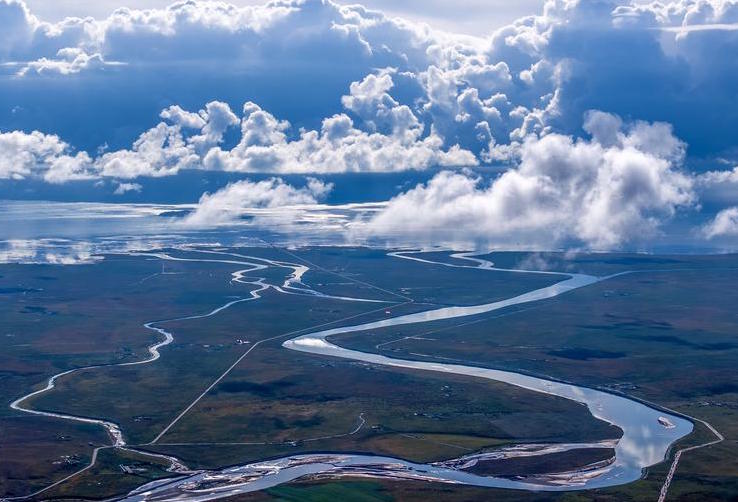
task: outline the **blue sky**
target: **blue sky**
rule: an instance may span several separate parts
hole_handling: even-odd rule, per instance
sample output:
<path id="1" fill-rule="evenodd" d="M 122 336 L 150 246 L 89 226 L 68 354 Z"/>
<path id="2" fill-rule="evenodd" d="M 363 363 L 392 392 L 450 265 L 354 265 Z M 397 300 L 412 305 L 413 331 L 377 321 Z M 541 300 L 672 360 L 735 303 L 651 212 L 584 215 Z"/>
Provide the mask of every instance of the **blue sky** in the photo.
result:
<path id="1" fill-rule="evenodd" d="M 463 0 L 452 2 L 445 0 L 367 0 L 363 2 L 342 1 L 338 3 L 346 4 L 361 3 L 370 8 L 381 10 L 389 14 L 429 23 L 437 27 L 455 32 L 482 36 L 487 35 L 490 31 L 513 21 L 522 16 L 538 13 L 543 4 L 543 0 Z M 40 17 L 49 21 L 58 21 L 70 16 L 84 17 L 88 16 L 105 17 L 119 7 L 140 8 L 164 8 L 171 4 L 171 0 L 56 0 L 52 2 L 45 0 L 27 0 L 27 5 Z M 231 0 L 234 5 L 245 6 L 262 4 L 264 0 Z"/>
<path id="2" fill-rule="evenodd" d="M 90 198 L 146 201 L 167 191 L 191 194 L 192 203 L 202 196 L 198 226 L 217 225 L 236 219 L 243 208 L 331 202 L 338 191 L 341 200 L 363 200 L 360 181 L 393 174 L 392 185 L 376 193 L 384 209 L 347 225 L 347 231 L 377 236 L 401 233 L 439 241 L 459 238 L 494 246 L 549 246 L 600 249 L 643 249 L 665 237 L 699 246 L 730 247 L 738 236 L 738 152 L 736 148 L 738 69 L 738 2 L 733 0 L 677 1 L 648 4 L 621 0 L 553 0 L 546 2 L 407 2 L 367 1 L 365 7 L 318 0 L 284 0 L 265 5 L 255 1 L 158 3 L 114 2 L 0 2 L 0 123 L 0 194 L 5 197 Z M 192 183 L 193 173 L 209 183 Z"/>

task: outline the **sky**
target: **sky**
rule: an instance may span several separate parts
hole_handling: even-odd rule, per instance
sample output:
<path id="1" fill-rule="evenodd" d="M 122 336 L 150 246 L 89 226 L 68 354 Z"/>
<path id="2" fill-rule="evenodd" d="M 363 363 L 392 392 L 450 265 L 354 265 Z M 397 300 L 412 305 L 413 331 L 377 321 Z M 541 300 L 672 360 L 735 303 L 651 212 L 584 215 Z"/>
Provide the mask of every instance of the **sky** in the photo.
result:
<path id="1" fill-rule="evenodd" d="M 427 23 L 444 30 L 478 36 L 484 36 L 494 29 L 509 23 L 520 17 L 539 12 L 544 0 L 461 0 L 454 2 L 443 0 L 366 0 L 362 2 L 343 1 L 338 3 L 347 4 L 360 3 L 371 9 L 379 9 L 389 14 Z M 167 7 L 173 1 L 169 0 L 56 0 L 52 2 L 45 0 L 27 0 L 27 4 L 34 13 L 43 19 L 50 21 L 59 21 L 69 16 L 84 17 L 105 17 L 118 8 L 124 7 L 141 9 L 162 8 Z M 231 0 L 232 4 L 242 6 L 263 4 L 263 0 Z"/>
<path id="2" fill-rule="evenodd" d="M 392 239 L 399 235 L 423 244 L 463 242 L 482 248 L 538 248 L 648 251 L 667 241 L 676 248 L 728 250 L 738 247 L 738 108 L 738 0 L 672 0 L 650 3 L 621 0 L 561 0 L 510 2 L 468 0 L 459 2 L 366 0 L 365 6 L 324 0 L 232 1 L 146 2 L 147 11 L 133 0 L 110 2 L 0 0 L 0 177 L 0 198 L 196 204 L 182 224 L 207 229 L 240 224 L 244 212 L 301 206 L 377 202 L 367 211 L 350 212 L 341 221 L 341 239 Z"/>

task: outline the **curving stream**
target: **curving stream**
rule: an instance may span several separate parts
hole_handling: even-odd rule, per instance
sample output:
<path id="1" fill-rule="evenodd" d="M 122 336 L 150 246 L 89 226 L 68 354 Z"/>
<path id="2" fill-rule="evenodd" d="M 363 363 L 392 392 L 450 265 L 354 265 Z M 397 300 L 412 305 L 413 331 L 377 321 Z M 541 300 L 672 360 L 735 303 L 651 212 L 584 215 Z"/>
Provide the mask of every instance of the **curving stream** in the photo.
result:
<path id="1" fill-rule="evenodd" d="M 479 315 L 514 306 L 548 299 L 611 278 L 543 271 L 513 270 L 517 272 L 561 275 L 567 278 L 555 284 L 500 301 L 473 306 L 441 308 L 300 335 L 283 343 L 284 348 L 306 353 L 365 362 L 378 365 L 460 375 L 502 382 L 533 391 L 560 397 L 586 405 L 593 416 L 616 426 L 624 432 L 621 439 L 590 444 L 554 445 L 526 445 L 429 464 L 419 464 L 382 456 L 343 454 L 314 454 L 298 455 L 214 471 L 187 471 L 179 464 L 180 477 L 149 483 L 132 492 L 122 500 L 133 501 L 173 500 L 204 501 L 260 490 L 308 476 L 362 476 L 418 480 L 526 490 L 560 491 L 599 488 L 625 484 L 639 479 L 644 469 L 664 460 L 672 444 L 692 431 L 692 422 L 626 397 L 598 390 L 514 372 L 462 365 L 399 359 L 342 348 L 334 338 L 344 334 Z M 256 286 L 248 297 L 232 301 L 210 312 L 176 319 L 183 320 L 210 317 L 235 304 L 260 298 L 260 293 L 270 288 L 284 294 L 310 295 L 341 300 L 376 302 L 382 301 L 324 295 L 306 286 L 301 280 L 309 268 L 303 265 L 216 251 L 200 251 L 239 259 L 211 259 L 181 258 L 162 253 L 142 253 L 142 255 L 167 260 L 237 264 L 249 267 L 232 273 L 232 281 Z M 483 460 L 548 454 L 559 450 L 614 447 L 615 457 L 571 472 L 513 478 L 489 477 L 466 472 L 467 468 Z M 72 369 L 51 377 L 45 387 L 20 398 L 10 404 L 13 409 L 33 414 L 97 424 L 105 428 L 111 436 L 113 447 L 125 447 L 126 443 L 118 425 L 108 421 L 33 409 L 22 405 L 25 401 L 53 389 L 57 379 L 78 371 L 105 366 Z M 471 265 L 432 261 L 407 253 L 391 253 L 394 257 L 443 266 L 479 269 L 483 271 L 514 271 L 496 268 L 494 264 L 471 253 L 455 253 L 450 258 L 468 261 Z M 146 328 L 157 331 L 164 339 L 149 348 L 149 357 L 140 361 L 106 366 L 125 366 L 152 363 L 160 357 L 159 349 L 173 342 L 172 334 L 154 325 L 168 321 L 146 323 Z M 271 266 L 292 269 L 292 273 L 282 285 L 267 284 L 263 278 L 248 280 L 245 275 Z"/>
<path id="2" fill-rule="evenodd" d="M 269 488 L 307 476 L 320 477 L 360 476 L 414 480 L 527 490 L 563 491 L 601 488 L 629 483 L 640 478 L 644 469 L 664 460 L 672 444 L 692 431 L 693 424 L 684 418 L 658 410 L 636 400 L 603 391 L 514 372 L 461 365 L 399 359 L 342 348 L 332 340 L 343 334 L 478 315 L 513 306 L 552 298 L 613 277 L 598 277 L 581 274 L 561 274 L 556 272 L 536 271 L 530 272 L 563 275 L 569 277 L 561 282 L 501 301 L 466 307 L 447 307 L 360 324 L 323 330 L 298 336 L 283 343 L 286 349 L 324 356 L 328 356 L 380 365 L 460 375 L 502 382 L 529 390 L 568 399 L 586 405 L 593 416 L 619 427 L 623 432 L 622 438 L 614 442 L 615 457 L 608 462 L 601 462 L 577 471 L 515 478 L 487 477 L 463 471 L 486 457 L 495 458 L 495 453 L 474 455 L 432 464 L 419 464 L 382 456 L 341 454 L 298 455 L 210 472 L 202 472 L 172 481 L 159 481 L 144 485 L 123 500 L 130 501 L 176 500 L 205 501 Z M 392 253 L 396 257 L 444 266 L 496 270 L 494 264 L 468 253 L 456 253 L 451 258 L 471 261 L 475 265 L 463 265 L 432 261 L 402 253 Z M 603 447 L 603 442 L 587 445 L 569 445 L 570 449 Z M 551 453 L 545 449 L 534 454 Z"/>

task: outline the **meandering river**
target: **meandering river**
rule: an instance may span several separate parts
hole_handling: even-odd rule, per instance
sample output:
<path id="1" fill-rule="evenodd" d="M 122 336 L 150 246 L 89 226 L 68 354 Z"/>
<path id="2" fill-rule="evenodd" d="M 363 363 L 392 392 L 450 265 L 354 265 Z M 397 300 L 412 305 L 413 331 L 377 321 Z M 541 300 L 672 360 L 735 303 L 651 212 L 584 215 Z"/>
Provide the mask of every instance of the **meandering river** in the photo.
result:
<path id="1" fill-rule="evenodd" d="M 640 479 L 644 469 L 664 460 L 672 444 L 692 431 L 694 425 L 689 420 L 654 408 L 636 400 L 608 392 L 514 372 L 454 364 L 399 359 L 344 348 L 339 345 L 341 334 L 370 331 L 396 326 L 423 323 L 478 315 L 518 305 L 545 300 L 612 278 L 577 274 L 559 274 L 568 277 L 561 282 L 501 301 L 466 307 L 447 307 L 365 323 L 324 330 L 302 335 L 284 342 L 283 346 L 288 349 L 323 356 L 328 356 L 385 366 L 459 375 L 502 382 L 522 388 L 571 400 L 586 406 L 594 417 L 615 425 L 623 431 L 622 437 L 614 443 L 615 457 L 609 462 L 603 462 L 584 470 L 519 478 L 487 477 L 464 471 L 463 467 L 484 459 L 478 456 L 431 464 L 419 464 L 381 456 L 341 454 L 298 455 L 214 471 L 199 472 L 173 480 L 158 481 L 142 486 L 123 500 L 130 501 L 178 500 L 199 501 L 211 500 L 272 487 L 307 476 L 363 476 L 415 480 L 528 490 L 564 491 L 599 488 L 624 484 Z M 407 254 L 394 254 L 399 257 L 438 265 L 501 271 L 488 261 L 465 254 L 457 254 L 452 257 L 473 262 L 474 266 L 435 262 Z M 602 447 L 602 443 L 591 445 L 573 445 L 570 449 Z M 532 273 L 553 273 L 541 271 Z"/>

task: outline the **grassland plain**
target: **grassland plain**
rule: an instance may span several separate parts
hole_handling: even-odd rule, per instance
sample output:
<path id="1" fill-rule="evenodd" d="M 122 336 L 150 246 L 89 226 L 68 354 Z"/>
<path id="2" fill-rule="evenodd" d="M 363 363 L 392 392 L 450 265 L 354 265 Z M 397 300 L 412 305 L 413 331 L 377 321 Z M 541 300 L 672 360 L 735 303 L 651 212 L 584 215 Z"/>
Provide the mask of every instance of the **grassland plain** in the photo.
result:
<path id="1" fill-rule="evenodd" d="M 22 265 L 3 266 L 2 280 L 3 308 L 2 395 L 11 400 L 58 372 L 77 367 L 141 360 L 159 335 L 142 327 L 144 322 L 177 318 L 208 311 L 234 299 L 246 297 L 253 286 L 230 283 L 230 273 L 243 267 L 233 264 L 157 260 L 152 257 L 113 255 L 98 263 L 78 266 Z M 166 323 L 166 328 L 176 333 L 176 339 L 156 365 L 96 368 L 82 371 L 61 379 L 54 390 L 29 401 L 35 408 L 109 419 L 120 424 L 129 442 L 146 442 L 251 343 L 278 334 L 360 314 L 370 308 L 365 304 L 327 300 L 323 298 L 287 296 L 268 291 L 259 302 L 239 304 L 213 318 Z M 15 454 L 0 463 L 5 495 L 21 494 L 65 476 L 87 463 L 94 445 L 106 444 L 105 434 L 97 427 L 25 415 L 2 407 L 2 452 Z M 380 451 L 409 457 L 420 450 L 429 459 L 508 442 L 513 438 L 509 433 L 500 433 L 503 439 L 492 437 L 488 428 L 480 435 L 451 434 L 439 437 L 418 429 L 413 435 L 383 431 L 370 440 L 363 438 L 363 449 Z M 307 407 L 304 403 L 291 423 L 274 412 L 260 438 L 279 443 L 291 426 L 308 435 L 354 427 L 359 413 L 341 414 L 337 407 L 328 415 L 335 423 L 319 418 L 300 419 Z M 408 296 L 398 291 L 378 289 L 343 275 L 344 270 L 317 269 L 310 272 L 309 282 L 322 291 L 399 302 Z M 124 484 L 95 481 L 104 462 L 73 483 L 63 485 L 48 495 L 68 496 L 76 485 L 101 492 L 103 484 L 114 491 Z M 231 461 L 262 457 L 270 451 L 278 454 L 293 447 L 261 445 L 245 453 L 243 447 L 232 449 Z M 424 281 L 422 299 L 440 298 L 451 275 L 439 277 L 440 284 Z M 291 269 L 270 268 L 253 275 L 281 285 Z M 511 291 L 523 291 L 528 285 L 507 285 L 503 291 L 499 283 L 485 289 L 483 294 L 501 299 Z M 290 253 L 261 248 L 236 251 L 268 258 L 293 259 Z M 164 250 L 182 260 L 224 258 L 206 253 Z M 224 453 L 216 449 L 213 454 L 194 456 L 209 466 L 221 465 Z M 324 440 L 326 449 L 358 448 L 355 443 L 336 438 Z M 388 305 L 397 313 L 424 310 L 428 305 Z M 27 428 L 46 430 L 49 437 L 27 441 Z M 442 385 L 429 389 L 425 392 L 435 395 L 436 407 L 444 404 Z M 394 415 L 377 391 L 373 396 L 386 416 Z M 597 430 L 603 427 L 576 408 L 581 420 Z M 227 382 L 213 393 L 229 396 L 235 383 Z M 410 402 L 403 414 L 408 415 L 423 407 Z M 375 261 L 381 260 L 375 251 L 361 250 Z M 316 389 L 314 397 L 319 404 L 325 389 Z M 424 382 L 423 378 L 407 376 L 409 383 Z M 108 450 L 101 451 L 101 460 L 113 454 Z M 504 405 L 496 413 L 510 413 Z M 287 354 L 275 345 L 271 351 Z M 315 360 L 304 358 L 309 367 Z M 256 412 L 253 423 L 261 419 Z"/>
<path id="2" fill-rule="evenodd" d="M 468 448 L 452 440 L 436 441 L 426 435 L 444 435 L 462 440 L 476 439 L 480 446 L 493 446 L 501 442 L 586 441 L 618 437 L 620 432 L 599 421 L 592 420 L 586 408 L 562 399 L 556 399 L 503 385 L 457 377 L 388 369 L 365 364 L 292 354 L 275 344 L 259 347 L 259 355 L 242 364 L 162 439 L 162 443 L 178 445 L 190 442 L 222 443 L 233 442 L 296 442 L 287 449 L 293 453 L 324 450 L 339 444 L 342 451 L 380 452 L 419 461 L 434 461 L 470 452 Z M 355 428 L 361 414 L 366 421 L 364 428 L 353 435 L 322 442 L 305 440 L 345 433 Z M 255 445 L 240 452 L 236 458 L 256 460 L 264 450 Z M 185 449 L 178 449 L 177 454 L 189 458 Z"/>
<path id="3" fill-rule="evenodd" d="M 552 284 L 561 280 L 561 276 L 507 272 L 481 273 L 474 269 L 434 266 L 388 256 L 386 250 L 366 248 L 301 248 L 293 251 L 280 250 L 285 259 L 300 259 L 312 264 L 316 270 L 332 273 L 354 281 L 366 282 L 383 289 L 411 298 L 415 301 L 441 305 L 471 305 L 504 299 Z M 345 280 L 342 284 L 329 284 L 326 290 L 333 294 L 344 289 L 349 292 L 355 287 Z"/>
<path id="4" fill-rule="evenodd" d="M 282 295 L 268 291 L 261 300 L 237 304 L 213 317 L 165 324 L 167 330 L 175 334 L 175 341 L 165 349 L 166 355 L 154 364 L 124 367 L 113 367 L 83 371 L 60 382 L 57 389 L 34 400 L 34 405 L 42 409 L 60 411 L 85 416 L 96 416 L 105 409 L 105 417 L 121 425 L 130 443 L 144 443 L 150 441 L 183 409 L 232 364 L 236 361 L 251 344 L 273 336 L 291 332 L 303 326 L 311 326 L 358 314 L 371 308 L 361 304 L 344 302 L 332 304 L 320 298 Z M 197 311 L 207 311 L 209 307 L 203 306 Z"/>
<path id="5" fill-rule="evenodd" d="M 398 370 L 287 352 L 277 340 L 260 345 L 156 444 L 147 448 L 180 456 L 196 467 L 212 467 L 306 451 L 359 451 L 389 454 L 413 460 L 435 460 L 518 441 L 567 441 L 614 437 L 610 426 L 592 419 L 582 406 L 498 384 Z M 684 268 L 681 272 L 659 272 L 682 283 L 662 285 L 664 296 L 650 290 L 651 273 L 626 276 L 532 307 L 467 321 L 388 330 L 341 337 L 341 344 L 419 359 L 425 354 L 483 365 L 543 373 L 589 385 L 610 386 L 694 413 L 694 407 L 716 424 L 730 421 L 730 394 L 723 393 L 719 402 L 692 400 L 711 396 L 685 375 L 662 390 L 659 381 L 679 372 L 647 367 L 685 357 L 695 369 L 705 365 L 705 354 L 719 357 L 718 369 L 735 361 L 730 333 L 736 322 L 726 314 L 733 290 L 725 294 L 735 257 L 700 258 L 617 256 L 580 257 L 511 253 L 492 255 L 500 266 L 542 265 L 600 273 L 614 273 L 625 269 Z M 0 287 L 9 301 L 0 306 L 10 321 L 4 328 L 2 396 L 18 396 L 55 372 L 71 367 L 140 359 L 158 335 L 141 327 L 144 322 L 202 313 L 248 293 L 250 286 L 230 283 L 230 274 L 242 266 L 216 263 L 176 262 L 116 256 L 94 265 L 76 267 L 2 266 Z M 153 366 L 93 369 L 60 380 L 59 388 L 34 401 L 36 407 L 108 418 L 120 423 L 130 443 L 148 442 L 250 344 L 270 337 L 379 309 L 361 320 L 384 316 L 383 304 L 359 304 L 313 297 L 283 295 L 269 290 L 260 301 L 241 303 L 210 318 L 165 323 L 176 339 Z M 324 293 L 403 302 L 410 297 L 415 304 L 386 304 L 393 314 L 428 309 L 430 304 L 473 304 L 504 298 L 555 282 L 556 277 L 479 271 L 421 264 L 386 256 L 386 252 L 361 248 L 281 250 L 264 248 L 232 250 L 241 254 L 295 262 L 299 258 L 314 264 L 304 281 Z M 577 500 L 585 494 L 545 495 L 409 483 L 302 483 L 265 492 L 253 497 L 326 496 L 341 490 L 392 499 L 428 496 L 465 500 L 483 497 Z M 97 467 L 46 495 L 107 497 L 163 474 L 158 461 L 104 449 Z M 34 442 L 11 464 L 0 459 L 0 475 L 31 461 L 37 465 L 34 479 L 14 478 L 5 493 L 15 493 L 61 476 L 71 468 L 52 463 L 72 451 L 83 463 L 94 444 L 104 443 L 99 430 L 79 428 L 68 438 Z M 735 466 L 729 462 L 736 442 L 685 455 L 673 492 L 680 497 L 730 495 Z M 700 337 L 675 335 L 680 342 L 649 339 L 661 335 L 659 318 L 694 306 L 698 320 L 716 314 L 715 325 L 695 327 Z M 597 497 L 651 500 L 669 466 L 654 467 L 646 480 L 623 488 L 598 492 Z M 720 268 L 723 278 L 706 298 L 696 307 L 685 292 L 677 303 L 673 286 L 690 287 L 687 276 L 703 281 L 704 273 L 685 270 Z M 18 421 L 0 441 L 0 448 L 22 444 L 23 428 L 33 426 L 33 418 L 3 410 L 2 424 Z M 271 269 L 250 274 L 281 284 L 290 270 Z M 729 390 L 729 375 L 706 372 L 702 380 Z M 121 464 L 146 465 L 146 475 L 119 475 Z M 182 259 L 204 258 L 206 253 L 169 251 Z M 631 318 L 607 317 L 614 307 L 630 313 Z M 641 345 L 660 344 L 641 361 Z M 466 264 L 440 253 L 432 258 Z M 699 440 L 700 429 L 686 442 Z M 560 458 L 561 467 L 572 459 Z"/>
<path id="6" fill-rule="evenodd" d="M 664 257 L 599 255 L 567 258 L 554 254 L 530 256 L 525 259 L 502 253 L 489 257 L 501 266 L 534 265 L 608 275 L 626 270 L 639 270 L 537 305 L 531 310 L 512 309 L 490 317 L 481 316 L 463 323 L 441 322 L 434 325 L 412 326 L 341 336 L 342 346 L 384 352 L 399 358 L 432 359 L 523 371 L 623 392 L 710 422 L 727 437 L 724 443 L 684 454 L 670 492 L 670 500 L 735 500 L 738 475 L 738 388 L 734 369 L 738 364 L 738 310 L 738 293 L 733 286 L 738 278 L 738 257 L 730 255 L 711 257 Z M 663 464 L 653 468 L 645 480 L 624 487 L 603 491 L 603 499 L 654 500 L 669 466 Z M 699 424 L 695 433 L 683 441 L 684 445 L 696 444 L 711 437 Z"/>
<path id="7" fill-rule="evenodd" d="M 425 376 L 397 370 L 390 371 L 359 364 L 292 354 L 280 348 L 279 340 L 259 348 L 256 356 L 245 361 L 156 445 L 144 448 L 175 454 L 193 466 L 212 467 L 300 451 L 330 450 L 379 452 L 419 460 L 437 460 L 514 441 L 587 440 L 616 437 L 620 432 L 590 417 L 584 408 L 564 400 L 552 398 L 498 384 Z M 260 301 L 236 305 L 214 317 L 166 323 L 166 327 L 177 335 L 174 343 L 166 349 L 168 355 L 150 366 L 91 369 L 59 383 L 58 389 L 35 400 L 36 407 L 95 417 L 104 409 L 106 418 L 121 424 L 131 443 L 148 442 L 179 410 L 183 408 L 244 349 L 238 342 L 253 342 L 293 331 L 299 326 L 314 326 L 333 318 L 345 317 L 368 307 L 321 298 L 286 296 L 268 291 Z M 338 437 L 355 428 L 361 414 L 367 415 L 366 429 L 350 437 Z M 412 304 L 388 307 L 396 314 L 428 308 Z M 201 445 L 196 443 L 257 443 Z M 497 291 L 495 298 L 509 294 Z"/>
<path id="8" fill-rule="evenodd" d="M 171 477 L 172 473 L 167 471 L 168 462 L 162 459 L 157 459 L 128 450 L 110 448 L 100 450 L 96 464 L 83 474 L 75 477 L 44 494 L 43 499 L 48 500 L 63 499 L 70 500 L 96 500 L 114 497 L 122 493 L 126 493 L 146 483 L 159 479 Z"/>
<path id="9" fill-rule="evenodd" d="M 105 261 L 89 265 L 71 266 L 31 265 L 3 265 L 0 280 L 0 392 L 4 403 L 0 410 L 0 482 L 5 494 L 27 493 L 29 487 L 38 487 L 78 469 L 90 456 L 93 448 L 90 444 L 104 444 L 108 439 L 99 427 L 73 424 L 63 420 L 34 417 L 11 410 L 8 403 L 39 385 L 53 374 L 76 367 L 137 360 L 145 356 L 146 347 L 160 336 L 143 328 L 141 323 L 152 319 L 180 316 L 197 307 L 180 295 L 181 289 L 172 289 L 153 281 L 141 281 L 162 270 L 161 263 L 133 257 L 109 256 Z M 219 274 L 216 293 L 214 280 L 207 284 L 214 267 L 207 269 L 191 266 L 187 273 L 197 277 L 198 288 L 205 294 L 220 295 L 223 291 L 222 279 Z M 178 264 L 167 264 L 166 274 L 181 274 Z M 165 279 L 181 278 L 181 275 L 165 275 Z"/>

